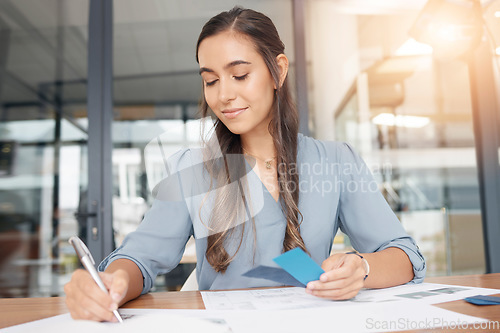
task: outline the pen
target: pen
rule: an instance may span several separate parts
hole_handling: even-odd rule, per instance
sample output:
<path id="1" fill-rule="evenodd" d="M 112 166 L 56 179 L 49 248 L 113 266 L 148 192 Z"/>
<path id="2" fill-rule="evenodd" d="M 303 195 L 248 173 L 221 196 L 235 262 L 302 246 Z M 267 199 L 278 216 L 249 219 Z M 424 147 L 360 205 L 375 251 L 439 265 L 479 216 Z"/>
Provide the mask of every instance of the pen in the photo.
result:
<path id="1" fill-rule="evenodd" d="M 81 239 L 75 236 L 74 236 L 69 239 L 69 243 L 73 246 L 81 262 L 85 268 L 90 274 L 99 287 L 105 292 L 108 293 L 108 291 L 101 279 L 97 271 L 94 266 L 95 262 L 90 252 L 87 247 Z M 114 310 L 113 312 L 116 317 L 120 323 L 123 323 L 123 320 L 118 311 Z"/>

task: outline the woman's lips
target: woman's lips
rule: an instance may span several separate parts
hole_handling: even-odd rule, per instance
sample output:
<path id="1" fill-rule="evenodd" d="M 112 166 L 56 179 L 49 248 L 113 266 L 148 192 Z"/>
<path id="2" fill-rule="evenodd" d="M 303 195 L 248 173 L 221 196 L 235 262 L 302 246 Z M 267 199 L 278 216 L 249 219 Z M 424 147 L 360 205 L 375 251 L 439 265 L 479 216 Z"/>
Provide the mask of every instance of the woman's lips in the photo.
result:
<path id="1" fill-rule="evenodd" d="M 233 119 L 246 110 L 248 108 L 235 108 L 231 109 L 227 109 L 222 111 L 222 114 L 228 119 Z"/>

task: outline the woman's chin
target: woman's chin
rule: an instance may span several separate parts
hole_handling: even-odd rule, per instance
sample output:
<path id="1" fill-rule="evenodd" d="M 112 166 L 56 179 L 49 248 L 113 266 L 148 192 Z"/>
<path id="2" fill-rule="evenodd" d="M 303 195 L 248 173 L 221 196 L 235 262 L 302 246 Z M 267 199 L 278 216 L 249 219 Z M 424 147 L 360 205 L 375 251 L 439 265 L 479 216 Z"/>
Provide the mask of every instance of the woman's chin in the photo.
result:
<path id="1" fill-rule="evenodd" d="M 244 134 L 248 132 L 248 130 L 244 128 L 232 126 L 233 127 L 228 127 L 229 131 L 234 134 L 236 135 L 240 135 Z"/>
<path id="2" fill-rule="evenodd" d="M 256 134 L 259 133 L 263 134 L 268 133 L 269 121 L 271 121 L 266 119 L 261 122 L 257 122 L 251 118 L 250 120 L 238 119 L 238 121 L 233 120 L 231 121 L 224 120 L 223 122 L 224 124 L 230 132 L 236 135 L 243 135 L 251 133 L 251 132 Z"/>
<path id="3" fill-rule="evenodd" d="M 241 135 L 246 133 L 251 129 L 243 123 L 239 124 L 231 124 L 225 123 L 226 126 L 230 132 L 236 135 Z"/>

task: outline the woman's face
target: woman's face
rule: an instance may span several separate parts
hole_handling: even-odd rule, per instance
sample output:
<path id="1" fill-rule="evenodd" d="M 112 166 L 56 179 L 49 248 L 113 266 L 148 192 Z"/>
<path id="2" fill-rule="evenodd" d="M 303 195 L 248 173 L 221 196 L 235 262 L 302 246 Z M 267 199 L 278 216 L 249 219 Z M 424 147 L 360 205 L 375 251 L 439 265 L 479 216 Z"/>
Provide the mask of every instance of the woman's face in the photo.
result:
<path id="1" fill-rule="evenodd" d="M 275 84 L 269 71 L 263 59 L 248 38 L 243 35 L 231 31 L 227 31 L 204 39 L 199 46 L 198 57 L 204 89 L 204 96 L 208 105 L 218 118 L 232 133 L 242 135 L 251 133 L 258 134 L 268 134 L 268 125 L 271 119 L 271 109 L 274 97 Z"/>

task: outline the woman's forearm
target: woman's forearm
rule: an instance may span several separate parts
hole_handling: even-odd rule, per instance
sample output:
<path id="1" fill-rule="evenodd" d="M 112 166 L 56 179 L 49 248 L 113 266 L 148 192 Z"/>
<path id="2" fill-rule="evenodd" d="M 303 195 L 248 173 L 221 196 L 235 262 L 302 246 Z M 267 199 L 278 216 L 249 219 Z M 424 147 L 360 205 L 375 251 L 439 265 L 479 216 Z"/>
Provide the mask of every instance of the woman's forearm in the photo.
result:
<path id="1" fill-rule="evenodd" d="M 365 288 L 385 288 L 403 284 L 412 280 L 414 276 L 412 264 L 407 255 L 402 249 L 391 247 L 379 252 L 361 254 L 368 262 L 370 266 L 370 273 L 365 282 Z"/>
<path id="2" fill-rule="evenodd" d="M 127 293 L 120 303 L 120 306 L 129 301 L 136 298 L 141 294 L 143 287 L 143 277 L 141 272 L 139 268 L 133 261 L 126 259 L 117 259 L 110 264 L 104 272 L 112 273 L 120 269 L 128 273 L 129 279 Z"/>

